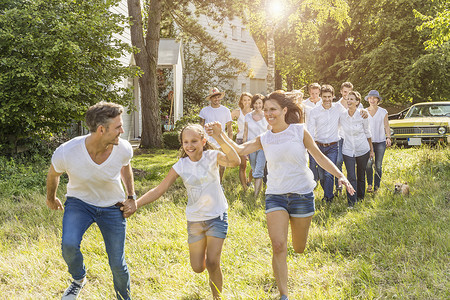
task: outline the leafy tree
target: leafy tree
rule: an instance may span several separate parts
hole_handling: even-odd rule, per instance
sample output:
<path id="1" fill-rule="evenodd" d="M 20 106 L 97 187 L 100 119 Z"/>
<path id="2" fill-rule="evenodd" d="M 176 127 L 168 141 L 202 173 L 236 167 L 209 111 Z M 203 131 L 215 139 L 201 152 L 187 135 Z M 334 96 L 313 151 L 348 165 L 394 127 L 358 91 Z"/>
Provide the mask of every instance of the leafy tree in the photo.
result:
<path id="1" fill-rule="evenodd" d="M 122 78 L 136 76 L 136 72 L 122 65 L 118 60 L 130 47 L 113 38 L 113 34 L 121 33 L 126 20 L 121 16 L 110 12 L 109 8 L 119 2 L 118 0 L 98 0 L 84 1 L 62 0 L 4 0 L 0 4 L 0 141 L 3 148 L 17 146 L 21 139 L 46 136 L 64 129 L 71 121 L 81 120 L 87 107 L 101 100 L 118 102 L 127 105 L 131 99 L 127 90 L 113 85 Z"/>
<path id="2" fill-rule="evenodd" d="M 317 81 L 322 70 L 319 65 L 319 55 L 321 36 L 321 31 L 328 21 L 334 22 L 335 26 L 341 31 L 349 21 L 348 14 L 348 4 L 343 0 L 334 1 L 330 0 L 307 0 L 303 1 L 289 0 L 282 1 L 284 7 L 282 16 L 275 17 L 263 7 L 268 3 L 264 0 L 253 0 L 245 3 L 248 14 L 247 13 L 250 30 L 263 56 L 267 53 L 266 42 L 267 27 L 266 18 L 274 18 L 273 25 L 275 44 L 276 68 L 284 79 L 284 84 L 283 88 L 290 89 L 294 88 L 298 89 L 310 82 Z"/>
<path id="3" fill-rule="evenodd" d="M 131 22 L 131 34 L 132 44 L 139 50 L 135 55 L 136 64 L 143 72 L 139 80 L 141 94 L 142 124 L 141 147 L 160 147 L 162 143 L 162 137 L 159 113 L 160 105 L 158 98 L 157 79 L 157 73 L 158 50 L 161 30 L 162 16 L 168 14 L 184 33 L 188 33 L 192 38 L 206 49 L 215 53 L 230 65 L 243 70 L 247 67 L 236 59 L 233 59 L 222 43 L 206 32 L 197 21 L 199 15 L 207 15 L 219 26 L 226 19 L 239 14 L 239 8 L 234 1 L 218 0 L 213 1 L 191 0 L 149 0 L 146 6 L 147 23 L 144 23 L 140 0 L 128 0 L 128 9 Z"/>
<path id="4" fill-rule="evenodd" d="M 419 32 L 416 28 L 422 24 L 421 20 L 415 17 L 414 9 L 429 13 L 436 10 L 437 1 L 406 0 L 391 1 L 383 0 L 349 0 L 351 22 L 342 39 L 334 42 L 346 48 L 346 56 L 331 66 L 341 78 L 346 78 L 351 81 L 360 92 L 365 93 L 372 89 L 377 89 L 383 94 L 385 99 L 394 103 L 400 103 L 417 102 L 440 98 L 439 91 L 446 80 L 448 85 L 448 67 L 448 62 L 441 58 L 438 66 L 432 66 L 431 62 L 439 57 L 430 58 L 425 50 L 423 44 L 428 38 L 428 33 L 424 31 Z"/>

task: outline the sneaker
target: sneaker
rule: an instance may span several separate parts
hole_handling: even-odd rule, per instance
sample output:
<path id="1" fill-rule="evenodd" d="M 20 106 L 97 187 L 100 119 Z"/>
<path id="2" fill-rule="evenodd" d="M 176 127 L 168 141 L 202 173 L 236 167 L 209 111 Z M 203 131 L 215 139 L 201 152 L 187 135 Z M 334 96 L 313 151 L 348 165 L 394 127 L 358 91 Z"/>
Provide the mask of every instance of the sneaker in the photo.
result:
<path id="1" fill-rule="evenodd" d="M 66 289 L 61 299 L 64 300 L 72 300 L 77 299 L 78 296 L 82 288 L 83 288 L 87 281 L 86 276 L 82 281 L 81 283 L 77 283 L 76 281 L 73 281 L 70 286 Z"/>
<path id="2" fill-rule="evenodd" d="M 286 295 L 282 295 L 280 299 L 281 300 L 288 300 L 288 297 Z"/>

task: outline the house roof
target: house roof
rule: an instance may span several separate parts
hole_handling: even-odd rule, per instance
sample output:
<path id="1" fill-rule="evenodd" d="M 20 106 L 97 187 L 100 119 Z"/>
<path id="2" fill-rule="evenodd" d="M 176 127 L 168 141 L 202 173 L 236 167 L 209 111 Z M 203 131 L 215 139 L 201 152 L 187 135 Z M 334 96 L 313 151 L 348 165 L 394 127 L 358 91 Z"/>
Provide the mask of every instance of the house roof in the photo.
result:
<path id="1" fill-rule="evenodd" d="M 179 56 L 181 55 L 181 60 L 183 64 L 182 48 L 181 43 L 176 41 L 175 39 L 160 39 L 158 51 L 158 66 L 172 66 L 177 64 L 179 60 Z"/>

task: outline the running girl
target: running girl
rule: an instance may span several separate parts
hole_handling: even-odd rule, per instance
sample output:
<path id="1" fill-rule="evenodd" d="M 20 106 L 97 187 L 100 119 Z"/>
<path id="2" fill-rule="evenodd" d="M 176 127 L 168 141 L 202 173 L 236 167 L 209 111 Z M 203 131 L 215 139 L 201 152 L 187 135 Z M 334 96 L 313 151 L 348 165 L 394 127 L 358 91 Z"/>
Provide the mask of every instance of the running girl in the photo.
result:
<path id="1" fill-rule="evenodd" d="M 228 204 L 220 184 L 219 166 L 234 167 L 240 164 L 239 156 L 233 148 L 218 134 L 213 136 L 220 146 L 223 152 L 217 150 L 207 141 L 205 132 L 202 126 L 197 124 L 192 124 L 183 128 L 180 134 L 181 145 L 179 162 L 175 163 L 161 183 L 149 191 L 137 200 L 137 207 L 139 208 L 156 200 L 166 192 L 180 175 L 187 190 L 188 202 L 186 210 L 189 250 L 191 267 L 197 273 L 203 272 L 206 268 L 209 274 L 211 288 L 214 299 L 220 299 L 220 293 L 222 292 L 223 278 L 220 266 L 220 260 L 222 248 L 228 230 L 227 213 Z M 125 207 L 123 212 L 126 217 L 134 212 Z"/>

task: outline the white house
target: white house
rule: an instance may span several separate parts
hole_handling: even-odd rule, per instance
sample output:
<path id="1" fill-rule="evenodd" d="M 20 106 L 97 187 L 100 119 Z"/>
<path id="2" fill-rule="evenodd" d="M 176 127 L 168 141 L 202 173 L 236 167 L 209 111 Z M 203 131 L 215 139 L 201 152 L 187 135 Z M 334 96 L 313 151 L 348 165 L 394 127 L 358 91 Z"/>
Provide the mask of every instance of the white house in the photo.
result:
<path id="1" fill-rule="evenodd" d="M 202 16 L 199 20 L 200 24 L 204 26 L 207 32 L 221 41 L 227 48 L 233 57 L 237 58 L 248 65 L 249 71 L 245 74 L 241 74 L 229 83 L 231 88 L 238 94 L 243 92 L 258 93 L 266 93 L 266 88 L 267 66 L 253 39 L 241 21 L 237 18 L 225 22 L 221 29 L 214 29 L 210 26 L 208 17 Z M 184 65 L 182 44 L 172 39 L 161 39 L 159 47 L 159 53 L 158 64 L 160 68 L 172 68 L 174 100 L 173 117 L 176 122 L 183 114 L 183 93 L 182 74 Z M 121 136 L 129 140 L 137 139 L 141 136 L 142 129 L 140 101 L 140 96 L 137 78 L 128 78 L 116 84 L 127 87 L 133 87 L 134 101 L 137 111 L 123 116 L 124 126 L 124 134 Z M 113 8 L 114 12 L 128 16 L 127 0 L 122 0 L 117 6 Z M 122 34 L 115 37 L 130 44 L 131 44 L 130 30 L 127 27 Z M 121 62 L 125 65 L 134 65 L 135 62 L 132 54 L 121 58 Z"/>
<path id="2" fill-rule="evenodd" d="M 266 93 L 267 87 L 266 89 L 267 66 L 255 42 L 250 34 L 239 18 L 235 18 L 232 20 L 227 20 L 220 29 L 214 29 L 210 24 L 210 22 L 215 23 L 206 16 L 201 16 L 199 19 L 199 23 L 204 27 L 207 32 L 218 39 L 225 45 L 232 56 L 247 64 L 249 70 L 247 74 L 241 74 L 234 79 L 234 82 L 230 82 L 231 88 L 238 94 L 245 92 L 249 92 L 253 94 L 258 93 Z"/>

